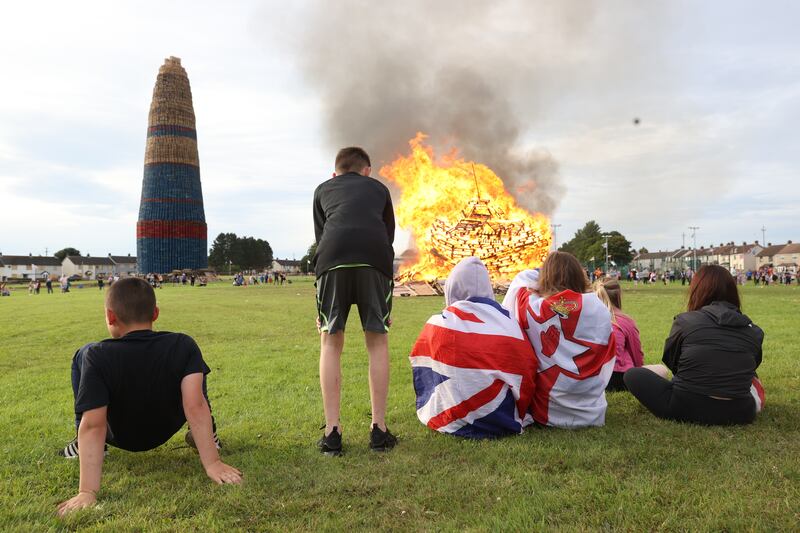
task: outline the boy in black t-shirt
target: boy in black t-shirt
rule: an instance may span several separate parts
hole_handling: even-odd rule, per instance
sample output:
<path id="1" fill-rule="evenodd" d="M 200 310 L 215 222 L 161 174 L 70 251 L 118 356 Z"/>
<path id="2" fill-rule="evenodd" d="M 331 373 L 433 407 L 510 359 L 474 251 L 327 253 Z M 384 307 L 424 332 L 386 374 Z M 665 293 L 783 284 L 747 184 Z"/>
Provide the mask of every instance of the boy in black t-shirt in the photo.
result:
<path id="1" fill-rule="evenodd" d="M 340 423 L 341 356 L 344 342 L 344 331 L 351 305 L 357 304 L 369 356 L 369 377 L 372 423 L 369 448 L 375 451 L 387 451 L 396 445 L 396 439 L 386 427 L 385 420 L 389 381 L 388 329 L 392 302 L 393 278 L 393 247 L 395 222 L 391 196 L 386 186 L 370 177 L 371 163 L 368 155 L 362 148 L 351 147 L 340 150 L 336 157 L 334 177 L 321 184 L 314 193 L 313 214 L 317 247 L 314 259 L 316 277 L 318 321 L 321 341 L 320 360 L 320 380 L 326 424 L 324 434 L 317 444 L 321 452 L 328 455 L 342 454 Z"/>
<path id="2" fill-rule="evenodd" d="M 127 277 L 112 284 L 106 294 L 105 313 L 107 328 L 112 338 L 84 346 L 76 352 L 72 366 L 72 380 L 75 403 L 77 438 L 60 451 L 61 456 L 80 459 L 80 483 L 78 495 L 58 505 L 58 514 L 62 516 L 72 511 L 93 505 L 100 486 L 105 443 L 130 451 L 150 450 L 166 442 L 188 421 L 190 428 L 185 441 L 198 450 L 201 462 L 208 476 L 218 484 L 241 482 L 241 471 L 220 461 L 218 451 L 219 445 L 206 394 L 206 375 L 211 371 L 203 360 L 200 350 L 192 338 L 184 334 L 152 331 L 152 324 L 158 317 L 154 290 L 145 280 Z"/>

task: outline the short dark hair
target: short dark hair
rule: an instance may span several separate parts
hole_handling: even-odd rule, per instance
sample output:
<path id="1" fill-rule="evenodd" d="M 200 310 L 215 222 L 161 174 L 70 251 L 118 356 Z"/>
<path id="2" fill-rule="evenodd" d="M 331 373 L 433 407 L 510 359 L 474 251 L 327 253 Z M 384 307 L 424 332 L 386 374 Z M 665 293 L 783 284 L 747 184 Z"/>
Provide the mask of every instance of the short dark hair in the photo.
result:
<path id="1" fill-rule="evenodd" d="M 589 291 L 590 284 L 585 271 L 575 256 L 567 252 L 555 251 L 548 255 L 541 268 L 539 283 L 540 287 L 539 291 L 541 295 L 546 297 L 565 290 L 571 290 L 578 293 L 585 293 Z"/>
<path id="2" fill-rule="evenodd" d="M 336 156 L 335 165 L 335 169 L 337 173 L 342 174 L 352 172 L 359 172 L 366 167 L 371 167 L 371 162 L 369 156 L 364 149 L 357 147 L 347 147 L 340 150 Z"/>
<path id="3" fill-rule="evenodd" d="M 124 324 L 133 324 L 153 321 L 152 320 L 156 305 L 156 299 L 154 290 L 144 279 L 132 277 L 118 280 L 110 286 L 106 295 L 105 305 L 117 316 L 118 320 Z"/>
<path id="4" fill-rule="evenodd" d="M 735 306 L 737 310 L 741 310 L 741 303 L 735 280 L 727 269 L 718 265 L 704 265 L 695 274 L 690 284 L 687 311 L 696 311 L 715 301 L 722 301 L 730 303 Z"/>

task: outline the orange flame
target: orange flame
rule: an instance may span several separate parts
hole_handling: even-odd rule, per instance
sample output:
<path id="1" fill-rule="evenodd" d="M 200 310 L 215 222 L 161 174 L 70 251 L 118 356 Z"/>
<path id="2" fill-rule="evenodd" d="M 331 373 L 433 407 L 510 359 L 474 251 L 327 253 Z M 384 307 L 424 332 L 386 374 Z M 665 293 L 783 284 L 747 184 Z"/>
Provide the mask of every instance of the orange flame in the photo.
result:
<path id="1" fill-rule="evenodd" d="M 454 265 L 464 257 L 478 256 L 486 265 L 493 279 L 509 279 L 522 270 L 540 266 L 547 254 L 551 243 L 550 219 L 539 213 L 532 214 L 518 206 L 512 196 L 505 189 L 502 181 L 488 166 L 463 160 L 455 150 L 435 161 L 433 147 L 424 144 L 425 134 L 419 133 L 409 143 L 412 152 L 407 156 L 401 156 L 392 163 L 381 168 L 380 175 L 399 186 L 401 190 L 401 197 L 395 208 L 398 225 L 411 232 L 419 250 L 419 258 L 412 264 L 402 265 L 397 278 L 431 280 L 446 277 Z"/>

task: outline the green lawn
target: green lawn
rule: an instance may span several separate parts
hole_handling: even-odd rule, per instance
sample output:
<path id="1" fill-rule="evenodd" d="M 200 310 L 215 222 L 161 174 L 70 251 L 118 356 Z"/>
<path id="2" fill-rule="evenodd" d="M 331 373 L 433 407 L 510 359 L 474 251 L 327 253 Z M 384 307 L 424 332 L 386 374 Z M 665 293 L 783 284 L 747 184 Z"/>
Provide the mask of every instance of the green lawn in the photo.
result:
<path id="1" fill-rule="evenodd" d="M 197 340 L 211 369 L 209 393 L 224 444 L 223 458 L 246 473 L 244 485 L 216 487 L 205 475 L 194 452 L 184 447 L 182 432 L 157 450 L 135 454 L 113 449 L 105 463 L 99 506 L 59 522 L 54 515 L 56 504 L 76 493 L 79 464 L 56 457 L 56 450 L 73 437 L 69 366 L 76 347 L 107 336 L 102 316 L 102 296 L 96 288 L 75 289 L 72 293 L 32 296 L 21 290 L 0 301 L 0 383 L 2 446 L 0 506 L 0 530 L 35 531 L 85 529 L 91 531 L 236 531 L 300 529 L 505 530 L 799 530 L 800 524 L 800 367 L 797 363 L 800 291 L 797 287 L 744 288 L 744 310 L 767 332 L 760 374 L 767 390 L 767 406 L 755 425 L 742 428 L 705 428 L 656 420 L 626 393 L 610 393 L 606 427 L 583 430 L 529 430 L 522 436 L 487 442 L 473 442 L 433 433 L 417 421 L 407 353 L 426 318 L 443 307 L 442 297 L 396 299 L 391 337 L 392 374 L 388 423 L 401 442 L 393 452 L 381 455 L 368 452 L 369 406 L 364 338 L 355 326 L 345 348 L 342 416 L 346 453 L 341 459 L 321 456 L 314 447 L 323 418 L 318 383 L 318 339 L 315 331 L 313 286 L 307 281 L 281 287 L 167 287 L 157 292 L 161 313 L 157 328 L 189 333 Z M 647 362 L 657 362 L 673 316 L 686 304 L 682 286 L 628 288 L 622 304 L 639 323 Z"/>

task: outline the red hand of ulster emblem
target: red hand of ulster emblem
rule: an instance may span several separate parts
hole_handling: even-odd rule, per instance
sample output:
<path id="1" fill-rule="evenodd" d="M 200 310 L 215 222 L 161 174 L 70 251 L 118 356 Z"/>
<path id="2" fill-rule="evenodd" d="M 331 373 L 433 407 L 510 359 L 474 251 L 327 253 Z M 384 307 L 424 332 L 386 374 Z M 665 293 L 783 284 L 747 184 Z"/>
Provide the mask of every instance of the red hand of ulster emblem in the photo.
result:
<path id="1" fill-rule="evenodd" d="M 540 333 L 540 337 L 542 345 L 542 354 L 548 357 L 552 356 L 555 352 L 559 345 L 560 337 L 560 332 L 553 324 L 545 331 Z"/>

